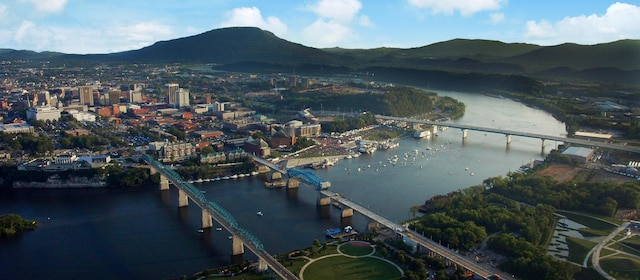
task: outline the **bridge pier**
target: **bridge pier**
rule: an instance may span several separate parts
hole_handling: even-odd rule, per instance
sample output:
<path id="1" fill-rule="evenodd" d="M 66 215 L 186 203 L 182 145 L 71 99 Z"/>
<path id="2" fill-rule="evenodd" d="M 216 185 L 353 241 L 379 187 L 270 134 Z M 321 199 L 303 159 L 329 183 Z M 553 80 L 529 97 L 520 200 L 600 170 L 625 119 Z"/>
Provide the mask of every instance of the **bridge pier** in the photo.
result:
<path id="1" fill-rule="evenodd" d="M 541 155 L 544 155 L 545 151 L 545 149 L 546 139 L 541 139 Z"/>
<path id="2" fill-rule="evenodd" d="M 507 135 L 505 135 L 506 137 L 506 144 L 509 145 L 511 143 L 512 139 L 512 135 L 505 134 Z"/>
<path id="3" fill-rule="evenodd" d="M 432 130 L 431 132 L 432 136 L 437 136 L 438 132 L 438 126 L 436 125 L 432 125 Z"/>
<path id="4" fill-rule="evenodd" d="M 354 213 L 354 210 L 351 208 L 344 208 L 341 212 L 341 217 L 344 218 L 348 217 L 352 217 Z"/>
<path id="5" fill-rule="evenodd" d="M 161 190 L 169 190 L 169 181 L 164 175 L 160 175 L 159 188 Z M 151 170 L 153 170 L 152 168 Z"/>
<path id="6" fill-rule="evenodd" d="M 299 187 L 300 183 L 300 181 L 296 179 L 292 178 L 288 178 L 290 179 L 287 179 L 287 188 L 290 189 L 294 189 Z"/>
<path id="7" fill-rule="evenodd" d="M 462 133 L 462 144 L 464 145 L 466 142 L 468 134 L 468 129 L 461 129 Z"/>
<path id="8" fill-rule="evenodd" d="M 188 206 L 188 196 L 182 189 L 178 189 L 178 207 L 184 207 Z"/>
<path id="9" fill-rule="evenodd" d="M 268 270 L 268 266 L 266 261 L 262 258 L 259 258 L 258 261 L 258 270 L 259 272 L 263 272 L 267 270 Z"/>
<path id="10" fill-rule="evenodd" d="M 322 194 L 318 192 L 317 202 L 317 206 L 323 206 L 331 204 L 331 198 L 323 195 Z"/>
<path id="11" fill-rule="evenodd" d="M 244 244 L 241 239 L 238 236 L 234 235 L 233 234 L 232 241 L 232 255 L 240 255 L 244 254 Z"/>
<path id="12" fill-rule="evenodd" d="M 269 175 L 269 180 L 273 182 L 273 181 L 277 180 L 282 179 L 282 173 L 281 173 L 277 171 L 272 171 Z"/>
<path id="13" fill-rule="evenodd" d="M 201 220 L 202 224 L 201 227 L 202 229 L 207 228 L 211 228 L 213 225 L 212 219 L 211 215 L 207 212 L 207 210 L 203 208 L 202 211 L 202 216 Z"/>

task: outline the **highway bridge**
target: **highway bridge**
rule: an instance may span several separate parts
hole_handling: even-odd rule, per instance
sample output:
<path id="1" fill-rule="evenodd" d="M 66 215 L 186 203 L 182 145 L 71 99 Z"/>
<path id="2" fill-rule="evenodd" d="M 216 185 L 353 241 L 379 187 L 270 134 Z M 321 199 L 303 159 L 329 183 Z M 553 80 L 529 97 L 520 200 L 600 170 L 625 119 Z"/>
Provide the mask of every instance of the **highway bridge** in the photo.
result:
<path id="1" fill-rule="evenodd" d="M 485 279 L 499 272 L 491 271 L 439 244 L 429 239 L 418 233 L 406 228 L 401 225 L 394 222 L 344 197 L 340 197 L 337 193 L 327 190 L 322 190 L 321 193 L 332 200 L 358 212 L 372 220 L 392 230 L 403 238 L 407 238 L 415 242 L 420 246 L 417 249 L 428 254 L 440 256 L 447 261 L 455 264 Z"/>
<path id="2" fill-rule="evenodd" d="M 173 170 L 164 166 L 149 155 L 145 155 L 143 159 L 150 167 L 150 171 L 159 173 L 161 178 L 160 183 L 160 190 L 169 190 L 169 183 L 173 184 L 178 190 L 179 207 L 187 206 L 189 200 L 193 201 L 202 211 L 202 228 L 208 228 L 212 227 L 212 218 L 228 231 L 232 235 L 233 249 L 233 255 L 244 254 L 244 246 L 254 253 L 259 259 L 259 270 L 266 270 L 268 266 L 283 279 L 298 279 L 298 277 L 287 269 L 265 250 L 263 245 L 258 238 L 240 226 L 232 215 L 226 210 L 216 203 L 208 201 L 201 191 L 191 184 L 185 181 Z"/>
<path id="3" fill-rule="evenodd" d="M 515 136 L 539 139 L 542 140 L 542 149 L 544 149 L 545 141 L 548 140 L 581 145 L 585 146 L 616 150 L 631 152 L 636 153 L 640 153 L 640 147 L 634 146 L 629 146 L 622 144 L 609 143 L 600 141 L 592 141 L 589 139 L 580 139 L 534 133 L 523 132 L 519 131 L 484 127 L 446 122 L 433 121 L 394 117 L 381 115 L 375 115 L 376 119 L 390 120 L 398 122 L 402 122 L 431 125 L 436 132 L 438 127 L 447 127 L 461 129 L 463 132 L 463 138 L 467 138 L 467 130 L 501 134 L 506 135 L 508 145 L 511 141 L 511 137 Z"/>

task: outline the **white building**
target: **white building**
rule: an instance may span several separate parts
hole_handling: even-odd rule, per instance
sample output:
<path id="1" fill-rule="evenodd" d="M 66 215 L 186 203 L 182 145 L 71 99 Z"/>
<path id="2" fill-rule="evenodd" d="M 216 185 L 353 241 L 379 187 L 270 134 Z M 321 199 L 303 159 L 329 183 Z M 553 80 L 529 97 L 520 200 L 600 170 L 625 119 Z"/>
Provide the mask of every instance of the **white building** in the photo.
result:
<path id="1" fill-rule="evenodd" d="M 32 133 L 34 132 L 34 128 L 27 123 L 19 123 L 1 124 L 0 122 L 0 132 L 7 133 L 17 134 L 18 133 Z"/>
<path id="2" fill-rule="evenodd" d="M 78 158 L 76 154 L 72 153 L 65 153 L 67 154 L 63 154 L 56 156 L 55 160 L 55 164 L 70 164 L 75 162 Z"/>
<path id="3" fill-rule="evenodd" d="M 95 122 L 96 120 L 96 115 L 92 113 L 79 111 L 77 110 L 67 110 L 66 112 L 78 121 L 82 121 Z"/>
<path id="4" fill-rule="evenodd" d="M 28 120 L 40 120 L 44 121 L 49 120 L 51 121 L 60 119 L 61 114 L 60 110 L 54 107 L 46 106 L 38 106 L 34 107 L 31 107 L 27 109 L 26 115 Z"/>
<path id="5" fill-rule="evenodd" d="M 176 100 L 175 105 L 177 108 L 188 107 L 190 106 L 189 91 L 189 90 L 181 88 L 180 88 L 176 94 Z"/>

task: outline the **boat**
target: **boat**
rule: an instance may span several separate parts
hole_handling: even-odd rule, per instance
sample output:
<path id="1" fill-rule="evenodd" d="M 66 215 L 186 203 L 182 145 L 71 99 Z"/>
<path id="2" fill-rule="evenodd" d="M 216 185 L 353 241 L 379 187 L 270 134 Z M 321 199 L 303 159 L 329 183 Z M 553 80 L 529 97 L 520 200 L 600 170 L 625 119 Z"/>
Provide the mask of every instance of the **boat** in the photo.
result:
<path id="1" fill-rule="evenodd" d="M 233 236 L 228 236 L 229 241 L 230 240 L 233 239 Z"/>
<path id="2" fill-rule="evenodd" d="M 326 168 L 327 168 L 334 165 L 338 162 L 338 159 L 336 158 L 333 159 L 325 158 L 323 161 L 315 163 L 312 163 L 311 166 L 313 169 Z"/>
<path id="3" fill-rule="evenodd" d="M 257 171 L 252 171 L 250 174 L 253 176 L 259 175 L 259 172 Z"/>
<path id="4" fill-rule="evenodd" d="M 328 236 L 332 236 L 337 234 L 341 232 L 341 229 L 339 228 L 331 228 L 326 230 L 326 235 Z"/>
<path id="5" fill-rule="evenodd" d="M 430 137 L 431 135 L 431 131 L 427 130 L 419 130 L 415 132 L 413 136 L 415 138 L 423 138 Z"/>
<path id="6" fill-rule="evenodd" d="M 204 180 L 200 178 L 194 181 L 197 183 L 202 183 L 203 181 Z"/>
<path id="7" fill-rule="evenodd" d="M 236 174 L 232 175 L 228 177 L 232 179 L 237 179 L 238 177 L 238 175 Z"/>
<path id="8" fill-rule="evenodd" d="M 202 181 L 206 182 L 210 182 L 210 179 L 208 178 L 204 178 L 206 179 L 202 179 Z"/>
<path id="9" fill-rule="evenodd" d="M 205 231 L 202 229 L 198 229 L 198 233 L 202 233 Z"/>
<path id="10" fill-rule="evenodd" d="M 219 227 L 215 229 L 217 230 L 215 231 L 221 231 L 224 229 L 220 227 Z"/>
<path id="11" fill-rule="evenodd" d="M 349 154 L 345 156 L 345 159 L 352 159 L 352 156 L 353 155 Z"/>
<path id="12" fill-rule="evenodd" d="M 238 177 L 241 178 L 245 177 L 247 175 L 243 174 L 239 174 Z"/>
<path id="13" fill-rule="evenodd" d="M 259 210 L 256 214 L 259 216 L 263 216 L 263 213 L 260 211 Z"/>
<path id="14" fill-rule="evenodd" d="M 227 180 L 231 178 L 229 176 L 225 176 L 223 177 L 222 178 L 222 179 Z"/>

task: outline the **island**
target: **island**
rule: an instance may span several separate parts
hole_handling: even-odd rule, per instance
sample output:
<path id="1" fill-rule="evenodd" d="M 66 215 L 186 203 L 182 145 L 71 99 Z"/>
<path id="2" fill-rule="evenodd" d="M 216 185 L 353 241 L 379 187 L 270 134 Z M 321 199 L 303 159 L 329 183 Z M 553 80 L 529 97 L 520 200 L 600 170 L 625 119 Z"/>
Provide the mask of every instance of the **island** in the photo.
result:
<path id="1" fill-rule="evenodd" d="M 22 216 L 15 214 L 2 214 L 0 217 L 0 237 L 11 236 L 15 235 L 21 232 L 33 230 L 38 227 L 39 224 L 36 221 L 24 219 Z"/>

